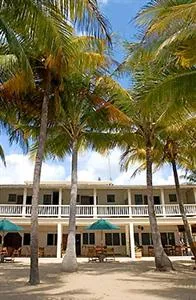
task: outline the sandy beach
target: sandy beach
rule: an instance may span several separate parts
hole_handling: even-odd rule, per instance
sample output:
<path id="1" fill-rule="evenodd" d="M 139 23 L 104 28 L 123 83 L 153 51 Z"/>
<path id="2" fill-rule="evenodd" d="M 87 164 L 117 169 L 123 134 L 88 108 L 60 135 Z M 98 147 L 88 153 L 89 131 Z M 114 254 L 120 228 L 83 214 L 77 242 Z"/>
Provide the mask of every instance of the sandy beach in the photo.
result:
<path id="1" fill-rule="evenodd" d="M 131 262 L 128 258 L 126 262 L 118 258 L 116 262 L 98 263 L 89 263 L 83 259 L 79 263 L 79 269 L 77 273 L 68 274 L 60 272 L 61 267 L 60 260 L 50 259 L 40 259 L 40 270 L 41 284 L 37 286 L 31 286 L 27 283 L 29 271 L 29 259 L 23 259 L 17 258 L 14 263 L 5 263 L 0 265 L 0 299 L 4 300 L 11 299 L 22 299 L 35 300 L 40 299 L 57 300 L 100 300 L 104 299 L 111 300 L 120 300 L 131 299 L 138 300 L 142 299 L 151 300 L 155 299 L 159 300 L 164 299 L 196 300 L 196 271 L 193 271 L 193 264 L 191 261 L 179 260 L 173 262 L 176 270 L 168 273 L 160 273 L 154 271 L 154 265 L 152 259 L 147 261 L 139 261 Z"/>

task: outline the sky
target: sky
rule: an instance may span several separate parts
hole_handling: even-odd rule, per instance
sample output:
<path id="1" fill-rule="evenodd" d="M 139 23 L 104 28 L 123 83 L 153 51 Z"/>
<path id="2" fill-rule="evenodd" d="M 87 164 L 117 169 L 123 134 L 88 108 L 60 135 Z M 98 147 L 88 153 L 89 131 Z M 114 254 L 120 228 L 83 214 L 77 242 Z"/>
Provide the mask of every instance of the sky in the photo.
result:
<path id="1" fill-rule="evenodd" d="M 138 165 L 131 165 L 127 172 L 120 172 L 120 167 L 119 162 L 121 153 L 120 153 L 119 149 L 115 149 L 106 156 L 103 156 L 97 153 L 88 151 L 79 154 L 78 179 L 81 181 L 93 181 L 101 178 L 102 181 L 111 179 L 114 184 L 120 184 L 143 185 L 146 183 L 146 178 L 145 171 L 133 178 L 131 176 Z M 149 1 L 145 0 L 98 0 L 100 5 L 100 9 L 110 22 L 114 33 L 114 37 L 118 37 L 121 41 L 127 40 L 131 41 L 135 40 L 138 32 L 133 20 L 138 11 Z M 18 145 L 14 145 L 10 146 L 6 135 L 1 132 L 0 137 L 0 144 L 3 148 L 6 156 L 7 165 L 6 169 L 0 161 L 0 183 L 22 183 L 27 180 L 32 180 L 33 176 L 34 162 L 24 155 Z M 66 180 L 70 180 L 70 168 L 71 162 L 70 157 L 67 156 L 63 161 L 44 161 L 42 169 L 41 180 L 45 181 Z M 154 174 L 153 178 L 153 182 L 155 185 L 174 184 L 173 178 L 170 167 L 166 166 Z M 124 56 L 122 47 L 114 41 L 113 49 L 115 58 L 120 62 Z M 127 79 L 121 79 L 120 82 L 123 86 L 127 87 L 130 83 Z"/>

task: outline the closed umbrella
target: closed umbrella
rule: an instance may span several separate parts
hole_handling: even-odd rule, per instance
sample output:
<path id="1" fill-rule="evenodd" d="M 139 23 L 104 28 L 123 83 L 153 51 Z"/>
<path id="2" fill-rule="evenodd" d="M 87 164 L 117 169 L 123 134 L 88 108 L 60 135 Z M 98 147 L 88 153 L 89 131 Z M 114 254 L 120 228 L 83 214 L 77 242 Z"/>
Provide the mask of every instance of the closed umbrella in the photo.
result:
<path id="1" fill-rule="evenodd" d="M 97 230 L 101 231 L 101 239 L 103 242 L 103 231 L 106 230 L 119 230 L 120 228 L 120 227 L 116 225 L 111 223 L 108 221 L 104 219 L 99 219 L 99 220 L 90 225 L 85 229 L 90 230 Z"/>

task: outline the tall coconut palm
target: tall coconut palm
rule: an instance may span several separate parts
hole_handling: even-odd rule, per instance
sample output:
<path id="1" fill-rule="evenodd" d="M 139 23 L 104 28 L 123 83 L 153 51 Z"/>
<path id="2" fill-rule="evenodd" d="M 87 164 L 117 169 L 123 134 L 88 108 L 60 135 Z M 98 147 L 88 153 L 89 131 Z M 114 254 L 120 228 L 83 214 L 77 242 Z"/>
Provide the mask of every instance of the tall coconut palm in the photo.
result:
<path id="1" fill-rule="evenodd" d="M 93 147 L 101 151 L 105 149 L 104 145 L 111 146 L 114 144 L 113 137 L 108 134 L 103 124 L 107 116 L 110 119 L 111 114 L 113 118 L 118 118 L 114 113 L 116 109 L 105 105 L 106 103 L 104 99 L 100 98 L 105 92 L 99 86 L 99 82 L 103 80 L 98 75 L 96 68 L 93 72 L 93 68 L 91 64 L 91 76 L 90 73 L 90 68 L 86 69 L 86 73 L 71 73 L 64 81 L 64 90 L 61 95 L 61 110 L 57 120 L 54 122 L 54 126 L 49 129 L 45 150 L 47 155 L 55 157 L 62 158 L 68 153 L 70 153 L 72 158 L 71 173 L 70 211 L 69 219 L 68 236 L 67 246 L 65 255 L 63 259 L 62 267 L 63 271 L 69 272 L 73 272 L 77 270 L 77 264 L 75 248 L 76 207 L 77 191 L 78 184 L 77 179 L 78 152 L 83 149 Z M 97 67 L 103 64 L 101 59 Z"/>
<path id="2" fill-rule="evenodd" d="M 179 179 L 177 166 L 181 166 L 183 169 L 188 167 L 194 169 L 196 166 L 196 155 L 194 150 L 196 146 L 195 141 L 195 137 L 196 131 L 194 126 L 195 122 L 195 117 L 191 117 L 188 113 L 188 118 L 173 126 L 166 131 L 165 135 L 163 134 L 160 138 L 161 141 L 162 139 L 163 147 L 159 150 L 163 153 L 162 158 L 162 162 L 168 162 L 172 167 L 175 185 L 176 187 L 176 197 L 179 204 L 180 211 L 182 218 L 187 239 L 193 254 L 196 258 L 196 248 L 194 245 L 192 234 L 184 206 L 184 204 L 180 189 Z"/>
<path id="3" fill-rule="evenodd" d="M 121 149 L 124 151 L 121 158 L 121 162 L 123 167 L 127 168 L 130 163 L 140 161 L 142 157 L 143 162 L 141 168 L 146 170 L 147 196 L 148 194 L 148 210 L 153 243 L 155 254 L 155 263 L 156 269 L 161 271 L 164 270 L 173 269 L 172 264 L 165 252 L 162 245 L 161 238 L 157 222 L 153 199 L 153 169 L 152 171 L 153 163 L 154 151 L 156 151 L 156 134 L 160 131 L 162 126 L 160 117 L 163 111 L 160 113 L 157 108 L 152 112 L 142 112 L 141 108 L 138 104 L 130 103 L 128 109 L 126 109 L 127 113 L 131 120 L 129 128 L 125 129 L 124 127 L 124 134 L 121 132 L 120 136 L 119 145 L 121 145 Z"/>
<path id="4" fill-rule="evenodd" d="M 27 10 L 30 17 L 30 22 L 25 23 L 34 25 L 34 21 L 38 19 L 38 25 L 32 34 L 35 38 L 26 49 L 28 58 L 36 57 L 37 61 L 41 62 L 43 72 L 42 75 L 41 87 L 39 82 L 38 87 L 43 100 L 42 101 L 40 129 L 40 133 L 38 141 L 38 148 L 36 157 L 33 181 L 32 214 L 31 247 L 31 258 L 30 283 L 35 284 L 39 283 L 38 259 L 38 206 L 39 186 L 44 146 L 46 138 L 49 99 L 52 94 L 58 97 L 58 89 L 60 85 L 64 66 L 66 66 L 67 60 L 73 50 L 69 43 L 72 30 L 70 22 L 76 22 L 78 27 L 85 29 L 86 32 L 109 37 L 105 21 L 98 9 L 96 1 L 79 1 L 72 3 L 69 1 L 63 1 L 60 6 L 57 1 L 47 1 L 39 2 L 31 0 L 29 6 L 35 8 L 34 13 Z M 2 1 L 2 5 L 5 3 L 4 7 L 9 19 L 8 28 L 12 27 L 17 31 L 17 35 L 22 38 L 16 41 L 22 41 L 23 34 L 28 39 L 28 34 L 25 35 L 23 31 L 21 33 L 21 24 L 17 21 L 20 19 L 18 15 L 20 11 L 13 1 L 6 1 Z M 9 81 L 4 83 L 2 89 L 4 98 L 16 93 L 13 87 L 13 80 L 17 80 L 17 91 L 21 91 L 22 82 L 24 81 L 24 75 L 22 81 L 20 74 Z M 31 29 L 27 29 L 27 33 L 32 33 Z M 21 9 L 21 15 L 24 16 L 24 11 Z M 37 71 L 35 68 L 35 75 L 37 78 Z M 16 23 L 11 23 L 12 18 Z M 15 9 L 10 9 L 10 5 Z M 37 43 L 41 40 L 41 44 Z M 41 77 L 39 73 L 38 79 Z M 39 28 L 39 23 L 42 25 Z M 33 63 L 34 67 L 37 64 Z M 12 89 L 10 93 L 11 86 Z"/>

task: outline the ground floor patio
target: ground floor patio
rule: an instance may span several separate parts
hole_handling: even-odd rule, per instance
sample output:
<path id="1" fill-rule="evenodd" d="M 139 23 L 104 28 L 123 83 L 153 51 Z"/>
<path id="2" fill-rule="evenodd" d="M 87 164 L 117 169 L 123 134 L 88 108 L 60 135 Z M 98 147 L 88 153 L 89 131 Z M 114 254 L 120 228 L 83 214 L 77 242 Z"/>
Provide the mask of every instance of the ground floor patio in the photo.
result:
<path id="1" fill-rule="evenodd" d="M 103 245 L 109 249 L 112 249 L 115 256 L 127 256 L 133 258 L 133 259 L 138 256 L 153 256 L 152 237 L 150 231 L 150 227 L 148 222 L 134 223 L 131 220 L 129 223 L 121 222 L 123 223 L 118 222 L 119 230 L 102 231 L 89 231 L 86 229 L 88 224 L 94 222 L 89 220 L 87 224 L 79 224 L 76 227 L 76 252 L 78 257 L 87 257 L 90 249 L 97 246 Z M 67 224 L 58 221 L 48 223 L 44 220 L 45 223 L 40 222 L 39 227 L 39 257 L 54 257 L 61 258 L 65 252 L 67 243 L 68 229 Z M 159 224 L 159 228 L 163 245 L 167 254 L 173 256 L 191 256 L 191 251 L 187 244 L 185 233 L 181 221 L 173 223 Z M 18 255 L 21 256 L 26 257 L 30 256 L 30 221 L 23 222 L 18 223 L 23 227 L 24 231 L 17 233 L 7 233 L 4 238 L 4 246 L 8 248 L 9 256 L 14 249 L 19 249 Z M 196 241 L 195 223 L 191 223 L 191 227 L 194 240 Z"/>
<path id="2" fill-rule="evenodd" d="M 167 272 L 155 272 L 153 258 L 144 258 L 134 261 L 126 257 L 117 257 L 115 262 L 101 263 L 88 263 L 86 258 L 78 258 L 79 266 L 78 272 L 69 274 L 61 272 L 61 259 L 53 258 L 40 258 L 40 272 L 41 284 L 37 286 L 31 286 L 27 284 L 29 273 L 29 258 L 16 258 L 14 263 L 7 263 L 1 264 L 0 299 L 8 300 L 12 299 L 35 300 L 43 300 L 41 299 L 55 300 L 119 300 L 131 299 L 138 300 L 164 300 L 168 299 L 191 300 L 195 300 L 196 288 L 195 271 L 193 271 L 193 264 L 189 258 L 183 259 L 180 257 L 175 258 L 171 257 L 176 271 Z"/>

